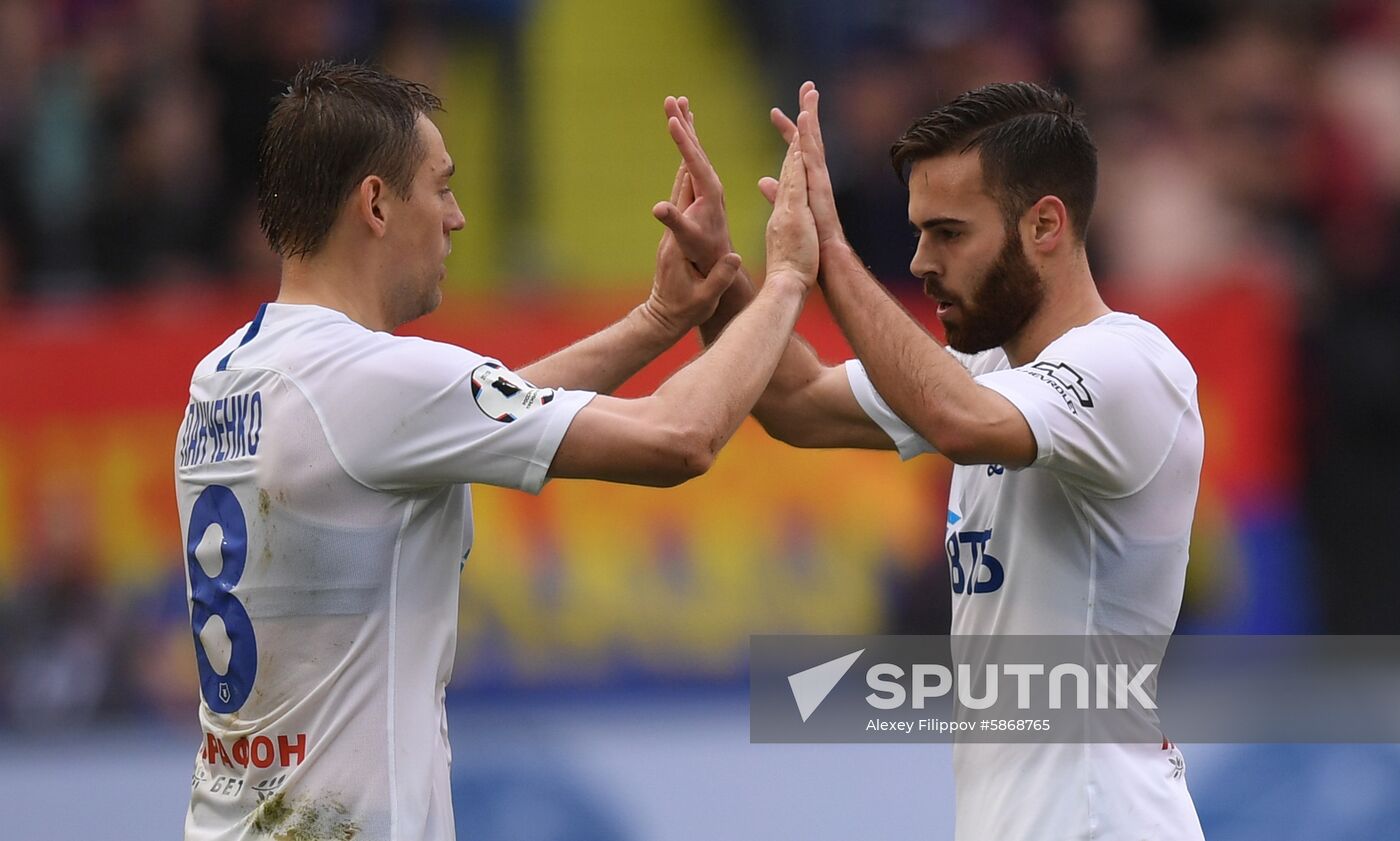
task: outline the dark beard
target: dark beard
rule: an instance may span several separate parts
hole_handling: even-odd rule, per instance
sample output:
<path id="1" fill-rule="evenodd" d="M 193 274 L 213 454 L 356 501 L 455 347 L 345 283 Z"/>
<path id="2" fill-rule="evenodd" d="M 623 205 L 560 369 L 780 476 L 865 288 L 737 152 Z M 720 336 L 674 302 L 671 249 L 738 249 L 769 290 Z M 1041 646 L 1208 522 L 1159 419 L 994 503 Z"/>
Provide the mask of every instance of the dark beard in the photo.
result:
<path id="1" fill-rule="evenodd" d="M 1019 230 L 1012 229 L 995 261 L 987 270 L 981 283 L 976 289 L 968 306 L 962 308 L 962 318 L 958 324 L 945 323 L 947 342 L 955 351 L 971 354 L 1002 346 L 1012 339 L 1038 310 L 1044 298 L 1043 279 L 1025 256 Z"/>

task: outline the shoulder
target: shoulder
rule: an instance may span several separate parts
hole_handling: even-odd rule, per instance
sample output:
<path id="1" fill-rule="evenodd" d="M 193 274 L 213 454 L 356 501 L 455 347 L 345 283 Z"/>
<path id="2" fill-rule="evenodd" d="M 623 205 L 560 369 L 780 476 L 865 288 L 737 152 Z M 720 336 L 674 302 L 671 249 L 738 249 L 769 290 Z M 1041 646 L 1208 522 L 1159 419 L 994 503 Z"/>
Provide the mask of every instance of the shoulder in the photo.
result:
<path id="1" fill-rule="evenodd" d="M 1115 371 L 1127 376 L 1141 377 L 1150 373 L 1179 390 L 1189 392 L 1196 389 L 1196 374 L 1189 361 L 1164 332 L 1152 323 L 1132 314 L 1112 312 L 1088 324 L 1071 330 L 1047 346 L 1033 365 L 1048 368 L 1057 363 L 1073 366 L 1080 365 L 1093 369 L 1101 377 L 1111 377 Z"/>
<path id="2" fill-rule="evenodd" d="M 225 370 L 259 369 L 273 371 L 290 379 L 304 392 L 317 397 L 344 396 L 367 390 L 380 392 L 395 384 L 404 389 L 441 387 L 470 374 L 475 367 L 496 361 L 452 344 L 370 330 L 334 310 L 311 306 L 270 305 L 253 338 L 247 336 L 255 321 L 243 326 L 207 355 L 196 368 L 195 380 Z"/>

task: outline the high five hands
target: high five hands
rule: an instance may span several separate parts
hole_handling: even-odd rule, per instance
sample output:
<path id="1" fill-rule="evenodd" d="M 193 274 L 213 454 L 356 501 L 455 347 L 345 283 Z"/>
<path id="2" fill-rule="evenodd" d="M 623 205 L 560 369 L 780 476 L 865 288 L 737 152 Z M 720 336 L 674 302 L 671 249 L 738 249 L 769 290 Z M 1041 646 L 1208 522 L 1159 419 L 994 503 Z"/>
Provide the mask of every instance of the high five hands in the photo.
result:
<path id="1" fill-rule="evenodd" d="M 770 112 L 770 119 L 785 141 L 791 144 L 795 139 L 801 149 L 805 165 L 809 204 L 817 227 L 820 247 L 823 252 L 832 247 L 845 247 L 845 239 L 837 211 L 831 179 L 827 166 L 818 112 L 819 94 L 814 83 L 808 80 L 799 88 L 799 112 L 795 122 L 776 106 Z M 759 189 L 769 201 L 773 202 L 779 191 L 779 183 L 769 176 L 759 181 Z"/>
<path id="2" fill-rule="evenodd" d="M 665 102 L 668 130 L 682 157 L 682 171 L 677 178 L 683 189 L 669 201 L 656 203 L 651 212 L 663 224 L 685 258 L 701 273 L 709 272 L 717 260 L 733 251 L 728 227 L 722 184 L 702 145 L 695 128 L 695 118 L 685 97 L 668 97 Z M 802 143 L 799 128 L 774 108 L 774 119 L 789 146 L 780 180 L 765 178 L 760 181 L 761 192 L 776 205 L 766 233 L 768 271 L 771 275 L 775 267 L 799 275 L 809 286 L 815 282 L 815 259 L 818 252 L 809 253 L 809 247 L 820 240 L 807 235 L 821 233 L 810 200 L 812 175 L 822 177 L 826 196 L 832 195 L 819 136 L 812 142 Z M 840 225 L 836 220 L 834 200 L 826 201 L 835 237 L 840 238 Z M 810 116 L 799 115 L 799 122 L 810 125 L 819 133 L 813 98 Z M 805 84 L 800 95 L 815 94 L 815 85 Z M 815 153 L 820 168 L 814 170 L 810 158 Z M 794 185 L 792 189 L 784 193 L 782 183 Z M 803 115 L 808 109 L 803 99 Z"/>
<path id="3" fill-rule="evenodd" d="M 768 267 L 770 274 L 775 266 L 799 274 L 807 282 L 815 269 L 808 253 L 810 222 L 815 231 L 818 256 L 827 247 L 845 243 L 836 209 L 818 116 L 819 95 L 813 82 L 806 82 L 799 91 L 799 110 L 796 122 L 774 107 L 769 117 L 789 147 L 784 164 L 782 180 L 766 177 L 759 181 L 760 192 L 775 206 L 767 231 Z M 694 114 L 686 97 L 667 97 L 665 104 L 669 133 L 683 159 L 671 200 L 656 203 L 651 212 L 668 228 L 657 263 L 670 262 L 669 275 L 681 275 L 685 270 L 678 264 L 689 261 L 695 279 L 708 272 L 733 249 L 724 204 L 723 186 L 697 135 Z M 802 189 L 782 194 L 782 182 L 797 184 L 800 180 Z"/>
<path id="4" fill-rule="evenodd" d="M 692 176 L 683 163 L 676 171 L 676 180 L 671 189 L 671 200 L 657 204 L 657 208 L 664 206 L 678 222 L 679 234 L 673 228 L 666 231 L 657 247 L 657 274 L 651 284 L 651 294 L 644 306 L 664 328 L 666 333 L 678 336 L 714 315 L 721 298 L 739 272 L 739 257 L 729 245 L 727 228 L 722 231 L 722 240 L 711 236 L 704 238 L 706 260 L 702 264 L 692 256 L 697 250 L 696 218 L 705 218 L 713 214 L 694 189 Z M 678 242 L 680 236 L 687 238 L 686 243 Z"/>

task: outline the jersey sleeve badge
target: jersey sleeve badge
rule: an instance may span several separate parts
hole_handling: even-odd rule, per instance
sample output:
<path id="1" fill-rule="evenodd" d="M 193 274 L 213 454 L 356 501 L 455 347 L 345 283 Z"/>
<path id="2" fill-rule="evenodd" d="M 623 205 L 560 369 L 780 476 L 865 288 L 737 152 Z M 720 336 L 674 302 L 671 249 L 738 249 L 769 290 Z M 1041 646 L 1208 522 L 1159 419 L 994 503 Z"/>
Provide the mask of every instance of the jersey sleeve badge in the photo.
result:
<path id="1" fill-rule="evenodd" d="M 486 362 L 476 367 L 471 374 L 471 388 L 476 404 L 486 416 L 498 422 L 507 423 L 515 421 L 525 414 L 551 402 L 555 395 L 554 389 L 540 389 L 513 372 L 494 362 Z"/>

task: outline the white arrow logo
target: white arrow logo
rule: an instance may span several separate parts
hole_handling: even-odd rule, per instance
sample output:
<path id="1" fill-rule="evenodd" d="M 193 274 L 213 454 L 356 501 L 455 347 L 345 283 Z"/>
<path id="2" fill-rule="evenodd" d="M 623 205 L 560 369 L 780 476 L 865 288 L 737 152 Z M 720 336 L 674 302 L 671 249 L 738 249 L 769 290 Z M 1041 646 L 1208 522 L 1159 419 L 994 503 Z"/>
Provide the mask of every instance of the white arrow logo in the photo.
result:
<path id="1" fill-rule="evenodd" d="M 788 681 L 803 722 L 807 720 L 861 655 L 865 650 L 862 649 L 789 676 Z"/>

